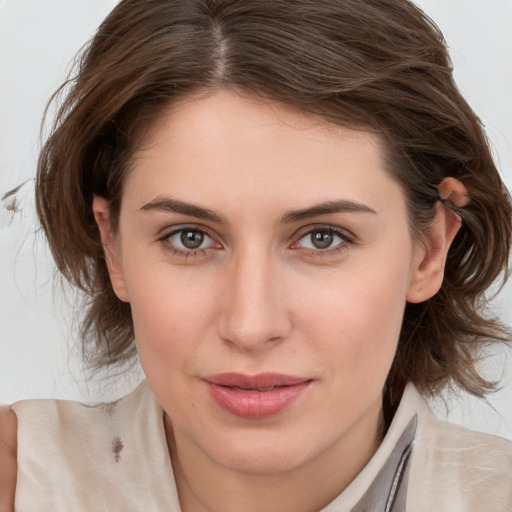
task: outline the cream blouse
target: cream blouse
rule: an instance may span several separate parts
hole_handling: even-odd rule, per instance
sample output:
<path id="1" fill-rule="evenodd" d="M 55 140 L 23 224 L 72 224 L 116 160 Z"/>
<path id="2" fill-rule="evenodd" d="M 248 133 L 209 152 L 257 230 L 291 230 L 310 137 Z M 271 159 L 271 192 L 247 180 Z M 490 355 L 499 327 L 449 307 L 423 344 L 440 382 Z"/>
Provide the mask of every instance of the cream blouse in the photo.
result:
<path id="1" fill-rule="evenodd" d="M 180 512 L 180 507 L 164 431 L 163 410 L 145 381 L 131 393 L 117 402 L 89 406 L 70 401 L 52 400 L 25 400 L 11 406 L 18 417 L 18 471 L 15 507 L 16 512 L 68 512 L 72 511 L 111 512 Z M 441 420 L 434 416 L 426 402 L 410 383 L 406 389 L 392 423 L 380 447 L 366 466 L 348 487 L 320 512 L 512 512 L 512 442 L 498 437 L 472 431 Z"/>

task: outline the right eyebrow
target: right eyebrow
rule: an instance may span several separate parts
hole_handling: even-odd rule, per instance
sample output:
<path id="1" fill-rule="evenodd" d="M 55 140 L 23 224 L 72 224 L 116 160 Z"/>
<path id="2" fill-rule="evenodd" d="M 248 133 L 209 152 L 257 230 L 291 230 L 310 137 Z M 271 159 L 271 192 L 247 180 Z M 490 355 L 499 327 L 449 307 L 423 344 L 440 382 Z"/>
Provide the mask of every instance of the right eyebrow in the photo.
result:
<path id="1" fill-rule="evenodd" d="M 159 211 L 177 213 L 221 224 L 227 224 L 226 219 L 212 210 L 189 203 L 169 198 L 156 198 L 156 199 L 146 204 L 140 208 L 140 210 L 147 211 Z"/>

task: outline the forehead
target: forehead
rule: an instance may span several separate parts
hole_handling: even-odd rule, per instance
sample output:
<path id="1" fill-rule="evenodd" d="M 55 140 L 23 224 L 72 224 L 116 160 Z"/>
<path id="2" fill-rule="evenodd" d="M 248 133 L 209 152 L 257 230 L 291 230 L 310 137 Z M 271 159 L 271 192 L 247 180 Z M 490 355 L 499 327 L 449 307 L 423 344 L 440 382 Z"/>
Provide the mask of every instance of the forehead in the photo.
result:
<path id="1" fill-rule="evenodd" d="M 284 207 L 292 207 L 298 200 L 303 203 L 343 199 L 383 206 L 391 196 L 403 203 L 401 188 L 385 169 L 383 142 L 376 134 L 334 125 L 319 116 L 304 113 L 283 104 L 221 91 L 206 96 L 186 98 L 169 108 L 150 129 L 135 156 L 132 168 L 126 183 L 126 194 L 135 189 L 141 205 L 162 193 L 170 194 L 183 200 L 206 203 L 216 208 L 222 206 L 226 208 L 237 200 L 237 209 L 253 203 L 262 205 L 271 201 L 287 203 Z"/>

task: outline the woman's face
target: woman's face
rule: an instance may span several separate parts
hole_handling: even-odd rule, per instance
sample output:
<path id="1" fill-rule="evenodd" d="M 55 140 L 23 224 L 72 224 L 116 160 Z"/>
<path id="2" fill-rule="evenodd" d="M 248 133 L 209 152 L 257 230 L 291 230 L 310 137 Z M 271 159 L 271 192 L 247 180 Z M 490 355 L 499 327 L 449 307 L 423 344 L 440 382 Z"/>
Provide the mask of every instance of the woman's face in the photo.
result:
<path id="1" fill-rule="evenodd" d="M 403 191 L 384 168 L 381 144 L 376 135 L 333 126 L 318 118 L 298 113 L 280 104 L 248 99 L 223 91 L 206 97 L 190 99 L 172 107 L 151 129 L 125 182 L 119 225 L 109 263 L 113 284 L 120 298 L 131 303 L 138 351 L 148 382 L 170 418 L 178 447 L 228 468 L 251 472 L 284 471 L 333 453 L 340 460 L 367 460 L 375 446 L 383 386 L 396 349 L 406 299 L 418 289 L 418 268 L 426 250 L 411 240 Z"/>

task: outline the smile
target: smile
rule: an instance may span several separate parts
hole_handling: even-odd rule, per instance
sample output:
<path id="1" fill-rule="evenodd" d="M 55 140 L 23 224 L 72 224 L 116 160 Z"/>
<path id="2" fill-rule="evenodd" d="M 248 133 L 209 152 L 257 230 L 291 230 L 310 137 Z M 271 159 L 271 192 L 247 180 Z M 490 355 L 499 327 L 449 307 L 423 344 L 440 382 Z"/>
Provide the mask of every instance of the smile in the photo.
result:
<path id="1" fill-rule="evenodd" d="M 312 379 L 273 373 L 264 373 L 252 376 L 234 373 L 225 373 L 207 377 L 203 379 L 206 384 L 210 396 L 218 406 L 228 413 L 242 418 L 253 419 L 264 418 L 276 415 L 281 412 L 289 406 L 304 393 L 312 382 Z"/>

